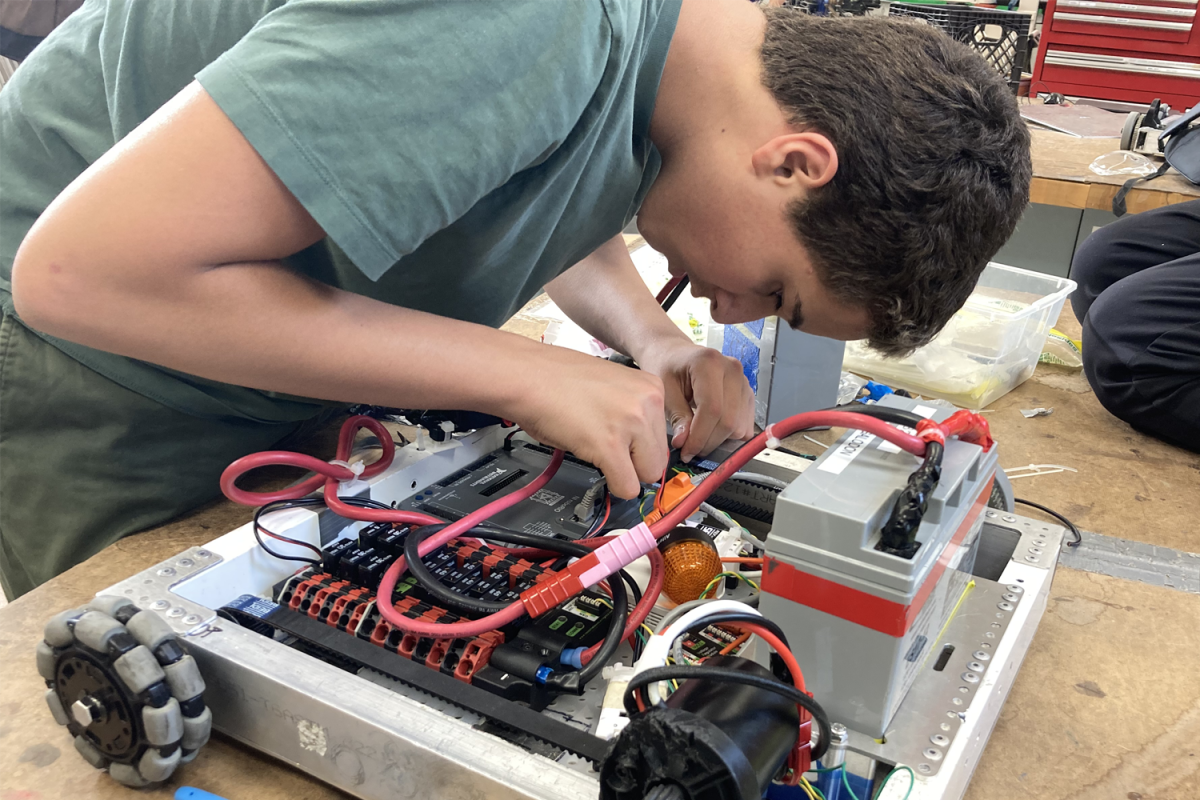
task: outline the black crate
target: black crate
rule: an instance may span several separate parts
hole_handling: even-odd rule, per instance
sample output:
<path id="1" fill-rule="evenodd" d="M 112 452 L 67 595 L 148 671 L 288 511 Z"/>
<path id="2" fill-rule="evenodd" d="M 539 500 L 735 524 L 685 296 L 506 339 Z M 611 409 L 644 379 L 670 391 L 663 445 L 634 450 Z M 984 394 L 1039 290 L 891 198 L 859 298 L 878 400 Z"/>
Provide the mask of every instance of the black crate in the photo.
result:
<path id="1" fill-rule="evenodd" d="M 1015 92 L 1020 84 L 1022 69 L 1026 56 L 1031 15 L 990 9 L 981 9 L 964 6 L 942 6 L 890 3 L 889 16 L 918 19 L 941 29 L 954 39 L 967 45 L 978 52 L 1004 77 Z"/>

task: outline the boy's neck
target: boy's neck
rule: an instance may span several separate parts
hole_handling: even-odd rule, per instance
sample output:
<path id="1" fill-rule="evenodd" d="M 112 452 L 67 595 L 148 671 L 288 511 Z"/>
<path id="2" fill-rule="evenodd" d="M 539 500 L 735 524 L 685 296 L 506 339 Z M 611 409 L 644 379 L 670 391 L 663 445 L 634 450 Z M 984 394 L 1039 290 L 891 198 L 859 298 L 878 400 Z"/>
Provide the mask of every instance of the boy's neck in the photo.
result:
<path id="1" fill-rule="evenodd" d="M 703 150 L 712 145 L 753 147 L 779 133 L 787 126 L 786 118 L 762 81 L 760 52 L 766 23 L 761 9 L 745 0 L 683 0 L 659 87 L 650 134 L 665 164 L 680 150 Z"/>

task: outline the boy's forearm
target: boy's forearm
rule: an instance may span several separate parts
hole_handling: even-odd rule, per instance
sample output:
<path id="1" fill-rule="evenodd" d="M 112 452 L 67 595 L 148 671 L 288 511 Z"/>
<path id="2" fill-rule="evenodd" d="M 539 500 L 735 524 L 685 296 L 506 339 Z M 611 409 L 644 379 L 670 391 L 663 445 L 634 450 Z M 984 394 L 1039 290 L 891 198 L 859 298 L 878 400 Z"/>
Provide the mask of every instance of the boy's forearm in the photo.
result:
<path id="1" fill-rule="evenodd" d="M 665 343 L 689 342 L 689 338 L 672 323 L 658 305 L 633 264 L 622 236 L 618 235 L 546 286 L 546 291 L 570 318 L 590 334 L 617 350 L 640 361 Z"/>
<path id="2" fill-rule="evenodd" d="M 210 379 L 265 390 L 338 401 L 402 407 L 463 408 L 510 416 L 519 404 L 522 383 L 514 378 L 553 362 L 552 348 L 489 328 L 401 308 L 326 286 L 297 275 L 276 261 L 219 266 L 176 277 L 169 287 L 145 286 L 135 293 L 122 286 L 66 281 L 53 288 L 64 307 L 91 311 L 31 321 L 52 335 Z"/>

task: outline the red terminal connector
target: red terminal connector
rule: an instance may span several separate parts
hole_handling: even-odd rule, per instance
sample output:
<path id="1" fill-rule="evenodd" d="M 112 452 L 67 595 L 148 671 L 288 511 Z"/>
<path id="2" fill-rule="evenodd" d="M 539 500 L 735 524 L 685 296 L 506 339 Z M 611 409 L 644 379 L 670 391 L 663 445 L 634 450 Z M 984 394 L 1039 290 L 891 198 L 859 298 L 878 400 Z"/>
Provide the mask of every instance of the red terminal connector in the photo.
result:
<path id="1" fill-rule="evenodd" d="M 986 451 L 990 450 L 994 443 L 987 420 L 979 414 L 965 410 L 958 410 L 943 422 L 937 423 L 927 419 L 917 425 L 917 436 L 926 441 L 936 441 L 943 444 L 948 436 L 958 436 L 960 440 L 979 445 Z"/>
<path id="2" fill-rule="evenodd" d="M 799 708 L 800 722 L 797 744 L 789 754 L 787 761 L 787 785 L 799 785 L 801 777 L 810 770 L 812 765 L 811 750 L 811 737 L 812 715 L 805 709 Z M 811 693 L 805 693 L 812 697 Z"/>
<path id="3" fill-rule="evenodd" d="M 552 579 L 540 582 L 521 594 L 520 600 L 529 616 L 535 618 L 616 572 L 657 546 L 657 541 L 646 524 L 642 523 L 622 535 L 617 536 L 573 563 L 566 569 L 554 574 Z"/>
<path id="4" fill-rule="evenodd" d="M 454 674 L 455 678 L 469 684 L 475 672 L 479 667 L 486 665 L 496 647 L 504 643 L 504 635 L 498 631 L 490 631 L 475 637 L 468 643 L 456 667 Z"/>

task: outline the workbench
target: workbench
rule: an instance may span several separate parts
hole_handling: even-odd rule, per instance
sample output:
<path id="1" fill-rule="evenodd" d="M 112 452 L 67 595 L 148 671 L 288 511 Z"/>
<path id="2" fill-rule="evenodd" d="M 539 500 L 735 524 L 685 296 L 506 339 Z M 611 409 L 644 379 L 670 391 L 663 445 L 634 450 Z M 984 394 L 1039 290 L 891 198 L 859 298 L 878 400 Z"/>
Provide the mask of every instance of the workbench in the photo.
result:
<path id="1" fill-rule="evenodd" d="M 1030 199 L 1032 203 L 1077 209 L 1090 209 L 1109 212 L 1116 192 L 1130 176 L 1101 176 L 1087 169 L 1097 157 L 1119 149 L 1119 139 L 1081 138 L 1031 126 L 1034 177 L 1030 189 Z M 1135 213 L 1171 204 L 1200 198 L 1200 188 L 1172 169 L 1164 176 L 1136 184 L 1126 196 L 1128 213 Z"/>
<path id="2" fill-rule="evenodd" d="M 1033 177 L 1030 189 L 1031 204 L 1022 217 L 1013 236 L 994 258 L 996 262 L 1069 278 L 1069 268 L 1076 249 L 1096 229 L 1116 220 L 1111 208 L 1113 198 L 1121 186 L 1131 176 L 1102 176 L 1089 171 L 1089 165 L 1099 156 L 1119 149 L 1119 139 L 1081 138 L 1031 126 Z M 1136 213 L 1166 205 L 1200 198 L 1200 189 L 1173 170 L 1163 176 L 1135 184 L 1126 197 L 1128 213 Z"/>
<path id="3" fill-rule="evenodd" d="M 1045 616 L 967 794 L 967 800 L 1197 800 L 1200 789 L 1200 595 L 1060 566 Z M 233 800 L 299 800 L 346 797 L 296 770 L 216 734 L 195 762 L 180 769 L 165 788 L 137 793 L 119 786 L 77 757 L 67 732 L 53 722 L 42 698 L 44 687 L 34 668 L 33 653 L 45 620 L 58 610 L 82 604 L 96 592 L 188 547 L 204 543 L 250 520 L 251 511 L 220 499 L 160 528 L 125 539 L 0 610 L 0 800 L 123 800 L 136 797 L 168 798 L 179 785 L 194 785 Z M 1195 521 L 1200 482 L 1200 457 L 1141 435 L 1102 410 L 1079 372 L 1041 365 L 1032 379 L 989 407 L 988 418 L 1001 449 L 1001 466 L 1011 468 L 1030 463 L 1060 463 L 1080 470 L 1016 481 L 1016 494 L 1060 510 L 1086 530 L 1176 550 L 1200 553 L 1200 525 Z M 1035 133 L 1035 196 L 1087 209 L 1103 203 L 1112 183 L 1084 176 L 1090 152 L 1108 152 L 1094 140 L 1073 140 L 1073 147 L 1053 149 L 1054 134 Z M 1200 195 L 1196 187 L 1167 184 L 1130 196 L 1131 210 Z M 326 430 L 302 449 L 324 458 L 334 451 L 333 430 Z M 545 323 L 520 314 L 506 327 L 535 338 Z M 1026 419 L 1017 410 L 1034 406 L 1054 407 L 1052 416 Z M 1067 306 L 1058 327 L 1077 336 L 1078 325 Z M 787 444 L 816 453 L 819 446 L 795 436 Z M 438 798 L 435 786 L 422 797 Z"/>

